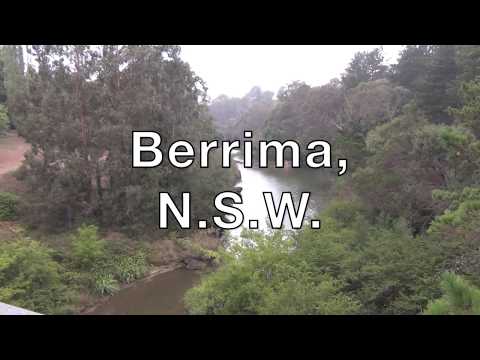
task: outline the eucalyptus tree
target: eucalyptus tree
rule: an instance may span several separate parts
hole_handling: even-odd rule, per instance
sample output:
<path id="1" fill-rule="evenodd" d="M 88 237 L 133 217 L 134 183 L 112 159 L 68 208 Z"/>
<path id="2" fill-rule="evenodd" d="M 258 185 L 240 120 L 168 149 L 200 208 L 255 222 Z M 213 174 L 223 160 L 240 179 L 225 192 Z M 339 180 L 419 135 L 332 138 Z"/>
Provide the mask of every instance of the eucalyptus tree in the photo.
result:
<path id="1" fill-rule="evenodd" d="M 34 222 L 43 222 L 55 226 L 70 226 L 83 219 L 90 218 L 103 224 L 131 228 L 157 224 L 158 191 L 188 191 L 197 172 L 209 170 L 195 168 L 183 169 L 161 166 L 155 169 L 132 169 L 132 131 L 153 130 L 162 134 L 162 146 L 165 150 L 174 140 L 183 139 L 191 141 L 208 138 L 213 132 L 205 101 L 206 95 L 203 83 L 180 57 L 180 48 L 176 46 L 32 46 L 31 53 L 35 60 L 36 68 L 30 66 L 28 74 L 28 118 L 20 125 L 27 142 L 32 143 L 32 151 L 27 157 L 24 168 L 25 181 L 30 185 L 30 209 Z M 205 181 L 204 187 L 220 187 L 228 183 L 228 177 L 220 174 L 213 183 Z"/>

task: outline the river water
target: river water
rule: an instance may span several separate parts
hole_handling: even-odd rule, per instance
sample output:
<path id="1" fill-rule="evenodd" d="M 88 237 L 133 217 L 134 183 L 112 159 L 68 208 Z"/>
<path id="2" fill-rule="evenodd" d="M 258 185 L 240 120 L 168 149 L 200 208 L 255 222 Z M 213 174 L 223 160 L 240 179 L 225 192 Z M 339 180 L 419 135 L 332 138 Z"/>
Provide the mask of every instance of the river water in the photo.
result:
<path id="1" fill-rule="evenodd" d="M 259 224 L 259 229 L 265 229 L 269 228 L 268 214 L 263 195 L 264 192 L 271 192 L 276 205 L 278 206 L 282 192 L 290 192 L 297 207 L 300 200 L 302 192 L 310 192 L 309 205 L 308 203 L 306 218 L 311 218 L 325 207 L 328 201 L 331 185 L 332 178 L 326 173 L 327 169 L 292 168 L 288 167 L 280 168 L 270 167 L 265 169 L 255 168 L 244 168 L 242 160 L 238 155 L 234 158 L 237 162 L 237 165 L 241 173 L 241 182 L 236 185 L 242 188 L 242 196 L 243 204 L 239 205 L 244 215 L 244 222 L 242 227 L 231 231 L 232 237 L 238 237 L 244 228 L 248 228 L 249 220 L 258 220 Z M 291 228 L 291 225 L 287 218 L 283 225 L 286 229 Z"/>
<path id="2" fill-rule="evenodd" d="M 307 213 L 307 217 L 311 217 L 322 210 L 328 201 L 331 184 L 331 178 L 326 173 L 328 169 L 311 170 L 313 169 L 273 168 L 262 169 L 256 168 L 245 168 L 237 154 L 236 160 L 242 179 L 238 186 L 242 187 L 242 196 L 243 204 L 239 206 L 244 214 L 244 226 L 248 226 L 249 219 L 259 220 L 259 229 L 266 229 L 268 225 L 268 215 L 263 197 L 263 192 L 271 192 L 277 204 L 282 192 L 291 192 L 295 203 L 300 200 L 301 192 L 311 192 Z M 99 306 L 92 314 L 162 314 L 166 315 L 185 314 L 185 309 L 183 303 L 183 297 L 186 291 L 198 283 L 200 276 L 197 272 L 182 269 L 158 275 L 146 281 L 140 281 L 133 286 L 122 290 L 113 296 L 105 303 Z M 234 239 L 240 235 L 242 228 L 231 231 L 230 235 Z M 287 222 L 286 228 L 290 227 Z"/>
<path id="3" fill-rule="evenodd" d="M 105 303 L 100 305 L 90 314 L 97 315 L 178 315 L 185 314 L 185 309 L 183 303 L 183 297 L 186 291 L 195 285 L 200 280 L 200 275 L 196 272 L 183 269 L 180 269 L 157 275 L 149 279 L 136 282 L 133 286 L 125 288 L 114 295 Z"/>

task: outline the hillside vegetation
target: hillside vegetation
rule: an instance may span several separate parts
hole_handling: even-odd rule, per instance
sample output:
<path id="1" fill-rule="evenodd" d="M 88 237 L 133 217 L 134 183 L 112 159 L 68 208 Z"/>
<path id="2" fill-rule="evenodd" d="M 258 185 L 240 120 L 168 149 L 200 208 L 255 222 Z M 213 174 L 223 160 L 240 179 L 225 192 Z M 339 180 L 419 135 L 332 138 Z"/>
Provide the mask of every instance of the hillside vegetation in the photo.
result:
<path id="1" fill-rule="evenodd" d="M 478 314 L 478 288 L 480 284 L 480 46 L 423 45 L 405 47 L 394 65 L 389 66 L 384 63 L 381 49 L 356 54 L 341 77 L 321 87 L 312 87 L 302 82 L 295 82 L 280 90 L 273 108 L 258 124 L 259 138 L 283 140 L 294 139 L 303 144 L 314 139 L 328 139 L 332 144 L 334 154 L 349 159 L 349 174 L 338 180 L 335 200 L 322 215 L 322 230 L 303 229 L 295 233 L 244 233 L 245 244 L 235 249 L 235 256 L 224 254 L 223 264 L 218 271 L 204 278 L 201 284 L 186 295 L 191 313 L 202 314 L 407 314 Z M 229 103 L 220 97 L 215 104 L 217 113 L 221 103 Z M 244 119 L 245 129 L 251 126 Z"/>

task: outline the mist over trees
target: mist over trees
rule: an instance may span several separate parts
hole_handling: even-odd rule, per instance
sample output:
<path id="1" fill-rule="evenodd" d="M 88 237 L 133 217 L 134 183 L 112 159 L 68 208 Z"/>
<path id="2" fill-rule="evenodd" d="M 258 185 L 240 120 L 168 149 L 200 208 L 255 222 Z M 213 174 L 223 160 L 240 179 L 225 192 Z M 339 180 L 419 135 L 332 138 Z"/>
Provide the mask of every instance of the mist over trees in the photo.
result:
<path id="1" fill-rule="evenodd" d="M 254 137 L 257 137 L 256 130 L 263 129 L 265 121 L 275 104 L 273 99 L 274 93 L 267 91 L 262 91 L 260 87 L 255 86 L 242 98 L 229 97 L 225 95 L 221 95 L 213 100 L 209 106 L 209 110 L 213 118 L 213 122 L 222 137 L 230 139 L 243 137 L 243 130 L 252 130 L 254 133 Z"/>

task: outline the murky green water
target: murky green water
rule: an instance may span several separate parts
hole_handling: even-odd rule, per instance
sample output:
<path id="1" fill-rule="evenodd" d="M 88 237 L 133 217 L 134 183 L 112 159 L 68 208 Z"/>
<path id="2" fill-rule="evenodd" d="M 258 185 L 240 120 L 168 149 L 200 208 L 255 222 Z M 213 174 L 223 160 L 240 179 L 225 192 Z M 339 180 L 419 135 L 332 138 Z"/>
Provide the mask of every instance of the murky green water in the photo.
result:
<path id="1" fill-rule="evenodd" d="M 193 286 L 199 281 L 200 275 L 193 271 L 181 269 L 158 275 L 148 280 L 138 282 L 133 286 L 122 290 L 110 298 L 108 302 L 99 306 L 90 314 L 99 315 L 172 315 L 185 314 L 185 309 L 183 303 L 183 297 L 186 291 Z"/>

